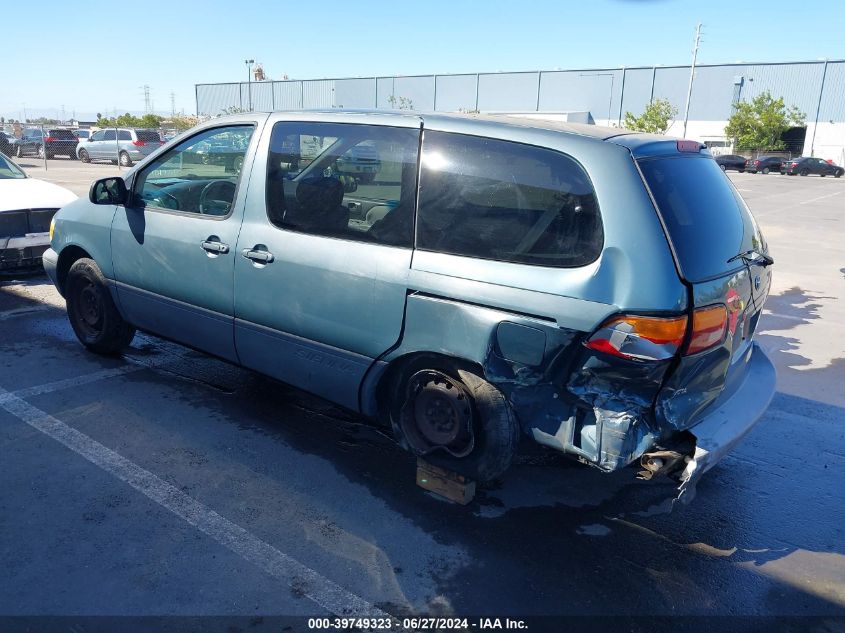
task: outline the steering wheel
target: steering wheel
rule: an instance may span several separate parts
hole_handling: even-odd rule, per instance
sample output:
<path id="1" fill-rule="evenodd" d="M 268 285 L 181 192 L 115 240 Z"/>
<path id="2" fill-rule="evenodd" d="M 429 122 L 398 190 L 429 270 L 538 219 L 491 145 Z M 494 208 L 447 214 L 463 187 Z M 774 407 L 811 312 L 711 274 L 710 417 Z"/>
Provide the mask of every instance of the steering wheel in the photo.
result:
<path id="1" fill-rule="evenodd" d="M 177 198 L 171 194 L 163 191 L 158 191 L 155 196 L 149 199 L 148 204 L 154 206 L 172 210 L 179 210 L 179 202 Z"/>
<path id="2" fill-rule="evenodd" d="M 229 211 L 234 200 L 236 188 L 235 183 L 229 180 L 215 180 L 205 185 L 200 194 L 199 201 L 199 211 L 202 214 L 217 215 L 226 215 Z"/>

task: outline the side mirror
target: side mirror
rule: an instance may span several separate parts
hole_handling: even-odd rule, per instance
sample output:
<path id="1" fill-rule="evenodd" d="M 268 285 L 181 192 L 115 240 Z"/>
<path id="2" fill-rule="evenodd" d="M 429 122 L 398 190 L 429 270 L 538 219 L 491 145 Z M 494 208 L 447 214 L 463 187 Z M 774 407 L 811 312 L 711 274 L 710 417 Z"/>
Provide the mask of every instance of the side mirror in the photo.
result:
<path id="1" fill-rule="evenodd" d="M 128 191 L 124 180 L 119 177 L 111 177 L 97 180 L 93 183 L 89 192 L 89 199 L 93 204 L 110 205 L 125 205 L 128 199 Z"/>

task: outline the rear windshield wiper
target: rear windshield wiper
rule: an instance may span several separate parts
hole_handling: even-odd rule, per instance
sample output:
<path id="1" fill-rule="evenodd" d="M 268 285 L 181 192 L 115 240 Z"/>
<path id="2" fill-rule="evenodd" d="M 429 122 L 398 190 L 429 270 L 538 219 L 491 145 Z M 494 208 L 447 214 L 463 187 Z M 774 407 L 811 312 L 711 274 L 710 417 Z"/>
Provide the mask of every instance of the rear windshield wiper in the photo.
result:
<path id="1" fill-rule="evenodd" d="M 746 263 L 750 264 L 752 263 L 759 264 L 765 267 L 774 264 L 774 259 L 770 256 L 752 249 L 738 254 L 728 260 L 727 263 L 731 263 L 739 259 L 743 259 Z"/>

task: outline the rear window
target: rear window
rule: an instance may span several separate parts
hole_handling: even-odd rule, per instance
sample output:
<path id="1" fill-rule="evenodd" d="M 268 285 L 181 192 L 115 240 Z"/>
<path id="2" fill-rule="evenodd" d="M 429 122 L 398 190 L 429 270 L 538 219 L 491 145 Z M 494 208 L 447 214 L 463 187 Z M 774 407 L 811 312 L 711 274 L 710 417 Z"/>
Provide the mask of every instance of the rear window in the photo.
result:
<path id="1" fill-rule="evenodd" d="M 753 217 L 740 196 L 714 160 L 700 157 L 673 157 L 675 158 L 643 159 L 639 163 L 666 226 L 683 275 L 688 281 L 695 282 L 722 275 L 738 266 L 737 261 L 727 262 L 738 254 L 753 249 L 765 249 L 765 243 Z"/>
<path id="2" fill-rule="evenodd" d="M 52 129 L 48 131 L 48 135 L 54 138 L 76 140 L 76 137 L 71 130 L 67 129 Z"/>
<path id="3" fill-rule="evenodd" d="M 603 229 L 595 193 L 587 174 L 575 160 L 556 151 L 518 143 L 450 133 L 427 131 L 424 135 L 417 229 L 417 248 L 457 255 L 551 267 L 576 267 L 593 262 L 600 254 L 603 244 Z"/>
<path id="4" fill-rule="evenodd" d="M 160 142 L 160 137 L 157 131 L 151 130 L 136 130 L 136 136 L 139 141 L 150 142 Z"/>

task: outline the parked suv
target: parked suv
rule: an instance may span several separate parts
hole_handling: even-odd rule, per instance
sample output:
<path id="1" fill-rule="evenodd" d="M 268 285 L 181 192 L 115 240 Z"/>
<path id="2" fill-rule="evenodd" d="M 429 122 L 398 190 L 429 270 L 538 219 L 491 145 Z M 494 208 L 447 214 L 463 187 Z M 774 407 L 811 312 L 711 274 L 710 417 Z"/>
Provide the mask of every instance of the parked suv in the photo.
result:
<path id="1" fill-rule="evenodd" d="M 43 266 L 66 300 L 70 323 L 79 340 L 92 351 L 115 355 L 131 342 L 136 328 L 180 342 L 302 388 L 385 424 L 404 448 L 434 464 L 484 482 L 506 472 L 523 436 L 608 472 L 636 464 L 645 479 L 662 472 L 680 480 L 681 496 L 757 422 L 776 387 L 773 365 L 753 339 L 770 285 L 772 261 L 760 229 L 738 193 L 702 144 L 610 128 L 550 121 L 456 115 L 279 112 L 236 115 L 203 123 L 120 177 L 95 181 L 88 198 L 59 211 Z M 372 183 L 358 190 L 343 183 L 337 169 L 352 148 L 365 146 L 379 153 L 379 169 Z M 197 151 L 223 142 L 244 158 L 239 173 L 203 163 Z"/>
<path id="2" fill-rule="evenodd" d="M 118 162 L 123 166 L 130 166 L 136 161 L 143 159 L 164 144 L 158 132 L 154 130 L 144 129 L 118 128 L 109 128 L 96 131 L 85 141 L 81 141 L 76 149 L 78 158 L 84 162 L 89 162 L 93 160 L 107 160 L 111 162 Z"/>
<path id="3" fill-rule="evenodd" d="M 760 157 L 747 161 L 745 169 L 751 173 L 758 173 L 767 174 L 771 172 L 775 172 L 780 173 L 784 159 L 782 157 L 768 156 L 760 156 Z"/>
<path id="4" fill-rule="evenodd" d="M 42 159 L 46 156 L 49 160 L 58 155 L 65 155 L 72 159 L 76 159 L 76 147 L 78 140 L 71 130 L 60 128 L 51 128 L 42 130 L 41 128 L 25 128 L 20 139 L 14 139 L 13 143 L 15 156 L 20 157 L 27 155 L 35 155 Z"/>
<path id="5" fill-rule="evenodd" d="M 783 165 L 782 171 L 789 175 L 797 175 L 806 176 L 812 174 L 823 176 L 832 175 L 837 178 L 841 177 L 845 173 L 845 169 L 841 167 L 818 158 L 810 157 L 801 157 L 794 159 L 785 161 Z"/>

